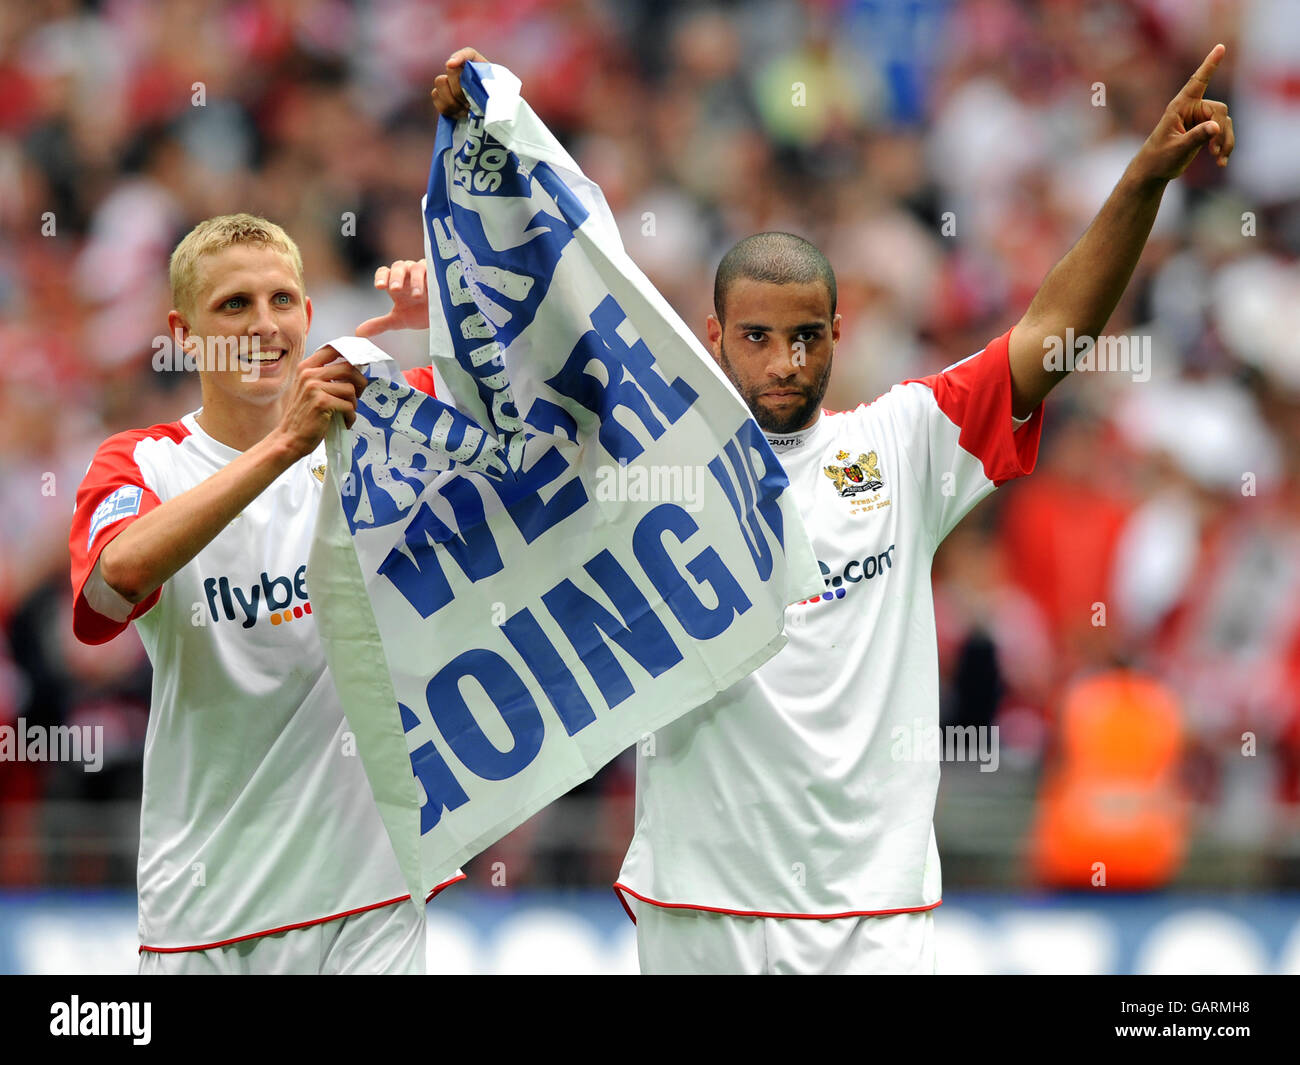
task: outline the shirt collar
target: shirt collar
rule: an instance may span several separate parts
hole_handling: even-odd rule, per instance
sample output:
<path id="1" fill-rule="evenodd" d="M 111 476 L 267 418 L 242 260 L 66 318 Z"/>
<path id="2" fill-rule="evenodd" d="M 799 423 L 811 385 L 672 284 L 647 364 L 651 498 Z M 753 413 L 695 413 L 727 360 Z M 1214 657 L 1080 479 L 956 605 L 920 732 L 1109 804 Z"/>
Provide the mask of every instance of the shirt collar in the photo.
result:
<path id="1" fill-rule="evenodd" d="M 819 409 L 817 418 L 811 426 L 796 432 L 780 434 L 764 432 L 765 437 L 769 445 L 778 453 L 793 450 L 804 446 L 819 427 L 822 421 L 822 414 Z"/>

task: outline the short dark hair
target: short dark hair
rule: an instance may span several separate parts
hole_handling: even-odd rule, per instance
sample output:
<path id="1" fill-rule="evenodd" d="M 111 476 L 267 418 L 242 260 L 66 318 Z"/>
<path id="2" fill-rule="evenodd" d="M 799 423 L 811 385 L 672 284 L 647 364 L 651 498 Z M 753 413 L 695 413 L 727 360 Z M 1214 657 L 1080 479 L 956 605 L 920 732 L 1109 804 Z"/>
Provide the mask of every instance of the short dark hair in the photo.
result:
<path id="1" fill-rule="evenodd" d="M 714 297 L 715 314 L 720 322 L 724 321 L 725 298 L 732 284 L 742 278 L 775 284 L 806 283 L 821 279 L 828 290 L 832 317 L 837 306 L 837 289 L 834 273 L 824 254 L 812 243 L 796 235 L 783 232 L 764 232 L 744 238 L 729 250 L 720 262 L 715 276 Z"/>

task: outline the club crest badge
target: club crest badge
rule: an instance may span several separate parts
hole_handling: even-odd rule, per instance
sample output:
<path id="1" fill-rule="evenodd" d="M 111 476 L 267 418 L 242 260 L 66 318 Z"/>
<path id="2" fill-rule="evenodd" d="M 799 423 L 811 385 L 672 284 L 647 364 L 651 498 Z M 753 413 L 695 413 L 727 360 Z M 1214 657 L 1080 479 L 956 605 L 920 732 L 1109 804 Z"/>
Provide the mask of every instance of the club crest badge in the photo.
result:
<path id="1" fill-rule="evenodd" d="M 322 463 L 318 465 L 310 467 L 310 472 L 315 476 L 317 480 L 323 483 L 325 479 L 326 469 L 326 463 Z"/>
<path id="2" fill-rule="evenodd" d="M 825 475 L 831 479 L 837 492 L 843 497 L 849 497 L 861 492 L 876 490 L 884 486 L 878 464 L 878 457 L 875 451 L 859 455 L 856 461 L 849 463 L 850 453 L 840 450 L 836 456 L 838 465 L 829 465 L 823 468 Z"/>

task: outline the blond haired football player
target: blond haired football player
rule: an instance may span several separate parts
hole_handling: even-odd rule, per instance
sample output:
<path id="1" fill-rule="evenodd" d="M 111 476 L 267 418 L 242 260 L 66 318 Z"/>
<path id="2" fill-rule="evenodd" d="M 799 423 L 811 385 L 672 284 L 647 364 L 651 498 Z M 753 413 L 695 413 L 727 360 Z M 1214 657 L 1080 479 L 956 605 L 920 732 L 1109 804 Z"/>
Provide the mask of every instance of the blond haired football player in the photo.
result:
<path id="1" fill-rule="evenodd" d="M 134 622 L 155 670 L 145 754 L 138 877 L 141 973 L 282 973 L 424 972 L 425 931 L 422 907 L 412 906 L 329 674 L 312 615 L 306 565 L 324 476 L 324 433 L 336 413 L 350 426 L 365 378 L 329 345 L 304 358 L 312 312 L 297 246 L 278 225 L 244 213 L 201 221 L 180 243 L 171 258 L 171 332 L 199 367 L 202 407 L 177 421 L 117 434 L 100 446 L 78 491 L 70 537 L 75 634 L 88 644 L 108 641 Z M 420 281 L 397 265 L 379 272 L 394 311 L 366 324 L 371 334 L 410 320 Z M 407 374 L 414 386 L 432 391 L 430 369 Z"/>

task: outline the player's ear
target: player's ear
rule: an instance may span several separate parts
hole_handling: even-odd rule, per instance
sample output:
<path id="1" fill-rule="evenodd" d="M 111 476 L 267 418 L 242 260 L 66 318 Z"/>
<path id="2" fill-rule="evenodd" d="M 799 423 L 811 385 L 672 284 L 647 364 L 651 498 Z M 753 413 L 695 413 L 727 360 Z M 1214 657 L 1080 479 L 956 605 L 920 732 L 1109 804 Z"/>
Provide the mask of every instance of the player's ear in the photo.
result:
<path id="1" fill-rule="evenodd" d="M 177 347 L 184 350 L 191 337 L 191 328 L 183 313 L 174 307 L 168 314 L 167 318 L 170 338 Z"/>
<path id="2" fill-rule="evenodd" d="M 714 314 L 710 313 L 706 319 L 706 330 L 709 342 L 715 361 L 721 363 L 721 345 L 723 333 L 723 326 Z"/>
<path id="3" fill-rule="evenodd" d="M 313 308 L 311 300 L 309 297 L 304 296 L 304 304 L 306 315 L 307 329 L 310 330 L 313 314 Z"/>

